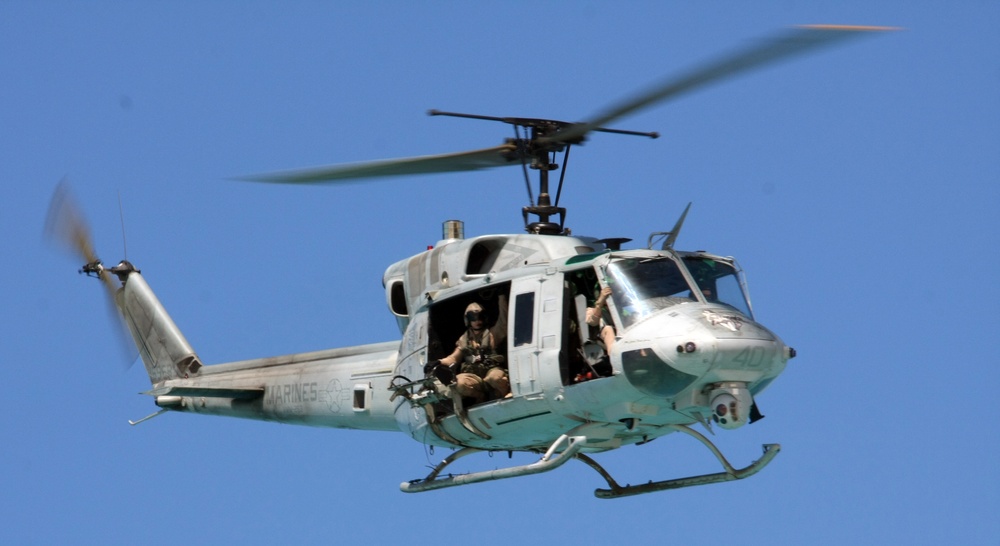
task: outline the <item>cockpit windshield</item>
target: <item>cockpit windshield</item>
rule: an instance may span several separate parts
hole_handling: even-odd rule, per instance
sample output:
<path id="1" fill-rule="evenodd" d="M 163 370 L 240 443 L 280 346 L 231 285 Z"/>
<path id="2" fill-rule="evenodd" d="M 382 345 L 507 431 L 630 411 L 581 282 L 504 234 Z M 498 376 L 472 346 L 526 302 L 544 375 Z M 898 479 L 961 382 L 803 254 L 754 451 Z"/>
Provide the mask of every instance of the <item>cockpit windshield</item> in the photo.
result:
<path id="1" fill-rule="evenodd" d="M 683 260 L 697 286 L 693 288 L 682 273 L 677 263 L 672 258 L 631 258 L 614 261 L 607 268 L 607 281 L 613 292 L 613 297 L 622 326 L 626 328 L 655 312 L 678 304 L 700 301 L 724 304 L 747 316 L 752 316 L 739 279 L 738 270 L 728 263 L 712 259 L 706 256 L 686 256 Z"/>
<path id="2" fill-rule="evenodd" d="M 731 307 L 748 317 L 752 317 L 748 302 L 743 291 L 738 272 L 731 264 L 713 259 L 706 256 L 685 256 L 683 260 L 693 278 L 698 285 L 701 292 L 706 300 L 711 303 L 721 303 Z"/>
<path id="3" fill-rule="evenodd" d="M 613 292 L 613 297 L 623 327 L 627 328 L 643 318 L 659 310 L 681 303 L 695 301 L 692 289 L 682 274 L 678 266 L 671 258 L 624 259 L 613 262 L 607 268 L 608 282 Z"/>

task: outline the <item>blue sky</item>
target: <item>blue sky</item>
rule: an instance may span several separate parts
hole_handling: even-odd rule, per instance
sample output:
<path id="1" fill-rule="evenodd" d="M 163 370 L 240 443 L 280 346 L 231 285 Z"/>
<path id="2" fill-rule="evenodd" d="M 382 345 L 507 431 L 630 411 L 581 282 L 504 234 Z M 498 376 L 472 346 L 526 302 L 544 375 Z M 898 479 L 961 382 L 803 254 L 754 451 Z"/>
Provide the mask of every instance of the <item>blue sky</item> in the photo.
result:
<path id="1" fill-rule="evenodd" d="M 11 543 L 337 542 L 430 544 L 443 541 L 629 543 L 735 540 L 741 543 L 993 543 L 1000 532 L 995 395 L 1000 376 L 995 352 L 1000 178 L 1000 5 L 990 2 L 503 2 L 376 2 L 346 6 L 315 2 L 8 2 L 0 3 L 0 241 L 10 267 L 0 292 L 4 395 L 0 401 L 0 542 Z M 122 363 L 98 284 L 75 273 L 80 264 L 41 239 L 45 213 L 56 182 L 66 176 L 90 219 L 99 253 L 109 263 L 123 254 L 118 195 L 123 203 L 128 253 L 206 363 L 398 339 L 379 280 L 385 267 L 436 242 L 444 219 L 463 218 L 468 236 L 519 231 L 526 194 L 517 169 L 321 187 L 281 187 L 231 181 L 234 176 L 313 165 L 466 150 L 497 145 L 511 130 L 495 123 L 425 116 L 429 108 L 493 115 L 582 120 L 646 85 L 789 25 L 813 23 L 893 25 L 907 30 L 866 38 L 754 72 L 622 119 L 615 127 L 663 133 L 659 140 L 598 134 L 574 152 L 563 200 L 574 233 L 645 241 L 650 232 L 669 229 L 688 201 L 695 202 L 677 246 L 736 256 L 747 271 L 757 317 L 800 353 L 759 401 L 767 420 L 716 437 L 733 462 L 745 465 L 770 441 L 784 447 L 772 465 L 750 480 L 611 501 L 593 498 L 601 478 L 575 461 L 550 474 L 415 495 L 397 489 L 443 457 L 400 434 L 329 430 L 183 415 L 166 415 L 135 428 L 126 423 L 154 411 L 143 368 Z M 687 438 L 670 438 L 597 456 L 621 481 L 633 483 L 716 470 L 707 452 Z"/>

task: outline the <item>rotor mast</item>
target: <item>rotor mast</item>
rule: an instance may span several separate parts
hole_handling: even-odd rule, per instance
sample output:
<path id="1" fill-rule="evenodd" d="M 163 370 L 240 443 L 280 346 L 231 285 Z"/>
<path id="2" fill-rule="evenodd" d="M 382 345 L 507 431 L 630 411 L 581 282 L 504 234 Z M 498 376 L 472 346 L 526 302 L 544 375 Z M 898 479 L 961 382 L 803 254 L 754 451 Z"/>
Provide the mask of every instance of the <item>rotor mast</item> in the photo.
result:
<path id="1" fill-rule="evenodd" d="M 566 209 L 558 206 L 558 196 L 555 205 L 552 204 L 549 192 L 549 172 L 559 169 L 559 164 L 549 162 L 549 152 L 543 152 L 533 156 L 530 168 L 538 171 L 539 183 L 539 194 L 537 204 L 533 203 L 523 208 L 522 212 L 526 230 L 530 233 L 563 234 Z M 570 145 L 566 145 L 563 166 L 563 174 L 567 162 Z M 550 216 L 559 215 L 559 224 L 550 222 Z M 538 222 L 528 223 L 529 215 L 534 215 L 538 217 Z M 563 178 L 561 177 L 559 187 L 561 191 Z M 537 131 L 532 129 L 533 136 Z"/>
<path id="2" fill-rule="evenodd" d="M 445 116 L 503 122 L 515 126 L 515 138 L 506 139 L 506 144 L 514 146 L 515 151 L 510 159 L 521 161 L 530 203 L 522 209 L 526 232 L 530 233 L 559 235 L 565 233 L 566 208 L 558 206 L 565 174 L 569 151 L 573 144 L 582 144 L 586 138 L 586 134 L 560 138 L 561 134 L 583 124 L 548 119 L 513 117 L 500 117 L 433 110 L 427 112 L 433 116 Z M 549 173 L 560 168 L 554 156 L 563 151 L 562 170 L 554 204 L 549 190 Z M 591 131 L 658 138 L 658 132 L 643 132 L 597 127 L 590 127 L 587 132 Z M 538 201 L 534 201 L 527 169 L 538 171 Z M 551 221 L 552 216 L 558 216 L 558 223 Z M 528 222 L 531 216 L 537 217 L 536 221 Z"/>
<path id="3" fill-rule="evenodd" d="M 529 188 L 529 205 L 522 209 L 525 228 L 529 233 L 558 234 L 565 233 L 564 225 L 566 213 L 566 208 L 558 206 L 558 195 L 561 191 L 562 184 L 568 162 L 568 152 L 572 144 L 568 143 L 564 146 L 552 147 L 540 147 L 531 154 L 530 168 L 538 172 L 538 189 L 539 193 L 537 203 L 532 201 L 530 191 L 530 181 L 526 179 L 526 183 Z M 549 159 L 557 152 L 565 150 L 563 164 L 563 174 L 560 178 L 559 190 L 555 205 L 552 204 L 549 189 L 549 172 L 559 170 L 559 164 L 553 162 Z M 531 126 L 531 140 L 525 143 L 531 149 L 540 137 L 549 136 L 545 126 L 539 125 Z M 559 224 L 550 222 L 550 216 L 559 215 Z M 537 222 L 529 223 L 529 215 L 537 216 Z"/>

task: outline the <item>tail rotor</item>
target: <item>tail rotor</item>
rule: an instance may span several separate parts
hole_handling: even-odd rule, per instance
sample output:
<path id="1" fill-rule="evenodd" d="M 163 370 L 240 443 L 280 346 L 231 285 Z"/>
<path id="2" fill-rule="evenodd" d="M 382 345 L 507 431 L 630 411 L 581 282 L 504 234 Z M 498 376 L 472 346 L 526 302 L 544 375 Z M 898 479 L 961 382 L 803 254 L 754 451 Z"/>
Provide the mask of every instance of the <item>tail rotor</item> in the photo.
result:
<path id="1" fill-rule="evenodd" d="M 63 179 L 57 186 L 53 195 L 48 212 L 44 232 L 45 238 L 62 246 L 84 262 L 78 272 L 99 279 L 104 287 L 107 297 L 108 309 L 112 316 L 112 323 L 115 324 L 123 354 L 128 365 L 132 365 L 138 355 L 121 313 L 115 302 L 115 296 L 128 274 L 136 269 L 126 260 L 113 267 L 106 267 L 96 254 L 89 227 L 78 204 L 72 194 L 67 180 Z"/>

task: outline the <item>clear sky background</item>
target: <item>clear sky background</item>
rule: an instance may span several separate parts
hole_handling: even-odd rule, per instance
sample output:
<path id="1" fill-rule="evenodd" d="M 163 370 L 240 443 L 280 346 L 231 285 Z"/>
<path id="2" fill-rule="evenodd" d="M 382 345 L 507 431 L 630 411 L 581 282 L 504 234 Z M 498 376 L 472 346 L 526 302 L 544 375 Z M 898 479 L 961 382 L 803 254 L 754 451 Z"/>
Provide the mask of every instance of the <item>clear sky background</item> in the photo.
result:
<path id="1" fill-rule="evenodd" d="M 318 543 L 371 544 L 632 543 L 995 544 L 1000 532 L 997 333 L 1000 157 L 1000 4 L 993 2 L 376 2 L 354 5 L 312 2 L 5 2 L 0 3 L 0 247 L 7 262 L 0 317 L 0 543 Z M 425 116 L 429 108 L 493 115 L 582 120 L 655 81 L 790 25 L 812 23 L 895 25 L 907 30 L 864 38 L 755 72 L 627 117 L 615 127 L 663 133 L 659 140 L 599 134 L 574 151 L 562 200 L 574 233 L 645 241 L 650 232 L 669 229 L 688 201 L 695 202 L 677 246 L 737 256 L 746 269 L 758 318 L 798 350 L 799 356 L 758 401 L 767 419 L 715 438 L 738 466 L 759 457 L 761 443 L 780 442 L 784 449 L 770 466 L 750 480 L 609 501 L 592 497 L 601 477 L 575 461 L 549 474 L 415 495 L 400 493 L 398 483 L 423 476 L 442 456 L 400 434 L 319 429 L 187 415 L 167 415 L 133 428 L 126 423 L 155 411 L 143 367 L 122 362 L 98 282 L 75 274 L 81 264 L 41 238 L 52 189 L 66 176 L 91 221 L 100 256 L 114 264 L 123 254 L 119 192 L 127 231 L 127 252 L 205 362 L 211 363 L 399 339 L 380 284 L 384 268 L 437 242 L 442 220 L 463 218 L 467 235 L 519 232 L 526 196 L 519 169 L 395 179 L 343 186 L 285 187 L 231 181 L 232 176 L 323 164 L 458 151 L 497 145 L 512 132 L 505 124 Z M 714 458 L 690 438 L 672 436 L 597 457 L 622 483 L 717 471 Z M 468 463 L 487 468 L 509 464 L 500 454 Z"/>

